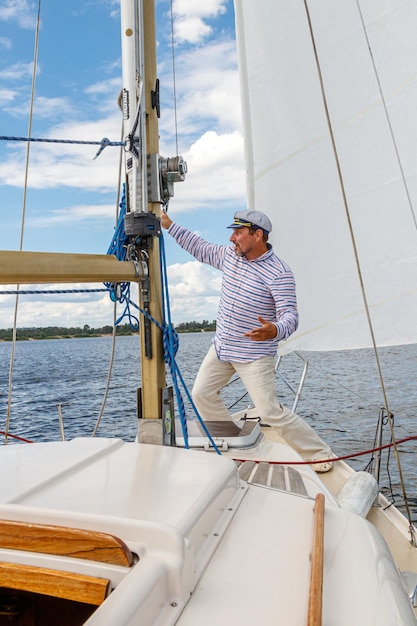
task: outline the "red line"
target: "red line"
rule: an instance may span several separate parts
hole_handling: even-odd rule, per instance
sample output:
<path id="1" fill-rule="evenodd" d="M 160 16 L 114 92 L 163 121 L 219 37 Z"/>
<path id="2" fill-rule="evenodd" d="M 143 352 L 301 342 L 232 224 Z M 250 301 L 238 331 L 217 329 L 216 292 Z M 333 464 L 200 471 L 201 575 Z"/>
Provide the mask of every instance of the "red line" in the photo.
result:
<path id="1" fill-rule="evenodd" d="M 309 465 L 328 462 L 333 462 L 340 461 L 364 455 L 388 448 L 393 447 L 394 443 L 390 443 L 379 447 L 360 452 L 338 457 L 333 457 L 329 459 L 318 460 L 310 461 L 296 461 L 292 462 L 286 461 L 269 461 L 237 458 L 232 460 L 243 462 L 241 461 L 251 461 L 255 463 L 267 462 L 267 463 L 272 465 L 276 464 L 291 465 Z M 417 439 L 417 436 L 411 436 L 397 441 L 395 445 L 398 445 L 408 441 L 415 440 Z"/>
<path id="2" fill-rule="evenodd" d="M 7 436 L 5 431 L 0 431 L 0 434 L 5 436 L 6 437 L 10 437 L 21 441 L 27 443 L 33 443 L 33 441 L 8 433 L 7 432 Z"/>

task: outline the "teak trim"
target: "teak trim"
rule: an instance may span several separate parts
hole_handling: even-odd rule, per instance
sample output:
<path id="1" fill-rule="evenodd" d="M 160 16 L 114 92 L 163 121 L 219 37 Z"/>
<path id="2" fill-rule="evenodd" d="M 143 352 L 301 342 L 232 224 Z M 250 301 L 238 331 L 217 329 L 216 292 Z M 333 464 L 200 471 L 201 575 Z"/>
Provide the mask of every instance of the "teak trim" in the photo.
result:
<path id="1" fill-rule="evenodd" d="M 0 587 L 17 590 L 21 590 L 94 605 L 100 605 L 106 597 L 109 584 L 108 580 L 86 575 L 20 564 L 0 562 Z"/>
<path id="2" fill-rule="evenodd" d="M 308 616 L 307 626 L 322 626 L 322 607 L 323 585 L 323 571 L 324 549 L 324 523 L 325 497 L 323 493 L 317 493 L 315 501 L 314 520 L 313 547 L 311 561 L 310 591 L 309 595 Z"/>
<path id="3" fill-rule="evenodd" d="M 134 561 L 132 553 L 126 544 L 120 539 L 110 534 L 94 531 L 59 526 L 36 524 L 14 521 L 0 520 L 0 548 L 19 550 L 65 556 L 102 562 L 116 565 L 131 566 Z"/>

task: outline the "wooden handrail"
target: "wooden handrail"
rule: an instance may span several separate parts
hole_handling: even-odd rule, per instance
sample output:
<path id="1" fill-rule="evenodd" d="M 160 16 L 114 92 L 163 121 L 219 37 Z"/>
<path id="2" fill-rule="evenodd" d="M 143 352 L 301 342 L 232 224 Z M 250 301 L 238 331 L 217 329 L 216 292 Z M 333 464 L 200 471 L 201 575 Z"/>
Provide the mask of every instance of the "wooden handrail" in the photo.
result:
<path id="1" fill-rule="evenodd" d="M 94 605 L 98 606 L 105 600 L 109 584 L 109 580 L 82 574 L 61 571 L 39 567 L 5 562 L 0 562 L 0 586 L 10 589 L 30 592 Z"/>
<path id="2" fill-rule="evenodd" d="M 36 524 L 16 521 L 0 520 L 0 548 L 58 555 L 90 560 L 130 567 L 134 561 L 133 555 L 127 545 L 120 539 L 110 534 L 94 531 L 59 526 Z"/>
<path id="3" fill-rule="evenodd" d="M 324 530 L 325 497 L 323 493 L 318 493 L 315 500 L 314 515 L 313 548 L 312 550 L 309 601 L 308 610 L 308 619 L 307 626 L 322 626 L 322 607 L 323 585 Z"/>

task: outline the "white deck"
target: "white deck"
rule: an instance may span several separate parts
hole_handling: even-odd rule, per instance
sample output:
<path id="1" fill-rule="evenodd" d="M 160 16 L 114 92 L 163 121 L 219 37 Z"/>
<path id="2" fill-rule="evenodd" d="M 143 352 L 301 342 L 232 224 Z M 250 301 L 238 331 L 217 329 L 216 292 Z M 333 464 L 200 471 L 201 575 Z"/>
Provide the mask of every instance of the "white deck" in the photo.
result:
<path id="1" fill-rule="evenodd" d="M 308 496 L 240 482 L 234 461 L 216 454 L 102 439 L 79 439 L 66 443 L 3 446 L 0 458 L 0 518 L 83 528 L 111 533 L 121 538 L 140 559 L 130 568 L 49 555 L 0 549 L 0 560 L 33 564 L 108 578 L 114 591 L 88 621 L 89 625 L 160 624 L 205 625 L 238 623 L 244 625 L 281 623 L 290 626 L 306 624 L 313 525 L 314 496 L 321 491 L 326 495 L 323 626 L 416 624 L 412 609 L 384 542 L 367 521 L 338 507 L 334 498 L 310 468 L 299 468 Z M 263 442 L 262 454 L 277 454 L 290 463 L 299 459 L 289 448 L 278 443 Z"/>

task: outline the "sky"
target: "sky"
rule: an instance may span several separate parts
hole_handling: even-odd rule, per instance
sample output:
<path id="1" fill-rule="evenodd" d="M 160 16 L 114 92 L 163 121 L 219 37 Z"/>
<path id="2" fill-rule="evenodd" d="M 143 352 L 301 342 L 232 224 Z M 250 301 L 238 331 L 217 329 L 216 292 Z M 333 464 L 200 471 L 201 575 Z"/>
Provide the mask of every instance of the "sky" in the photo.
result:
<path id="1" fill-rule="evenodd" d="M 186 181 L 175 184 L 175 194 L 169 205 L 169 215 L 175 220 L 209 240 L 220 244 L 227 243 L 230 233 L 227 229 L 235 211 L 246 206 L 242 132 L 234 25 L 233 0 L 171 0 L 156 0 L 158 75 L 161 87 L 160 154 L 167 157 L 181 154 L 189 166 Z M 80 141 L 120 140 L 122 118 L 117 102 L 121 87 L 120 0 L 41 0 L 36 77 L 31 120 L 30 116 L 38 0 L 0 0 L 0 136 L 27 137 L 31 126 L 31 137 Z M 33 250 L 53 252 L 106 253 L 113 234 L 118 197 L 119 147 L 108 147 L 94 160 L 98 147 L 94 145 L 31 143 L 28 150 L 27 142 L 1 140 L 0 145 L 0 250 Z M 216 318 L 221 276 L 219 272 L 196 261 L 165 234 L 172 319 L 174 323 Z M 18 298 L 17 327 L 50 326 L 84 326 L 99 327 L 113 323 L 113 304 L 106 293 L 57 295 L 23 295 Z M 15 295 L 0 295 L 0 328 L 13 327 Z M 25 289 L 95 288 L 101 285 L 36 285 Z M 27 194 L 23 190 L 28 160 Z M 0 291 L 13 290 L 16 286 L 0 286 Z M 175 75 L 176 107 L 173 93 Z"/>

